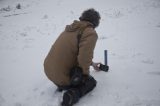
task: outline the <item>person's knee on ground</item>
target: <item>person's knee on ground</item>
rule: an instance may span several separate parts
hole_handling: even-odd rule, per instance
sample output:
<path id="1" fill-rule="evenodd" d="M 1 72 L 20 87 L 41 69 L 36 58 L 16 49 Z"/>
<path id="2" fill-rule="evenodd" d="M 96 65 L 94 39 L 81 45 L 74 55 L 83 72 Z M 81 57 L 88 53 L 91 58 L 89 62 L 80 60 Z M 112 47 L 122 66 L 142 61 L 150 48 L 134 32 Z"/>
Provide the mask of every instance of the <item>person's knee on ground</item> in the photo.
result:
<path id="1" fill-rule="evenodd" d="M 70 85 L 74 87 L 75 87 L 81 84 L 83 77 L 82 72 L 82 68 L 78 67 L 75 67 L 71 69 L 70 76 Z"/>
<path id="2" fill-rule="evenodd" d="M 82 69 L 79 67 L 73 67 L 70 72 L 70 84 L 65 86 L 61 86 L 57 85 L 57 91 L 62 92 L 64 90 L 69 90 L 71 88 L 77 88 L 82 82 L 83 77 L 82 74 Z"/>

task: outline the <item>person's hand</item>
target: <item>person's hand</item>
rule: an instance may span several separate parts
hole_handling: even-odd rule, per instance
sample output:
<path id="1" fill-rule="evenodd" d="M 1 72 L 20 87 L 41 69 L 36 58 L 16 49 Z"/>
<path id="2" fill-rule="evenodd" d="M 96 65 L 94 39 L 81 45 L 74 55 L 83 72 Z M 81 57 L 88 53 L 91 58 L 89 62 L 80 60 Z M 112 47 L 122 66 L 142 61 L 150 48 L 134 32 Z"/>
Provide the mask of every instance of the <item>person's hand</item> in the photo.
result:
<path id="1" fill-rule="evenodd" d="M 100 71 L 99 67 L 101 63 L 99 62 L 96 63 L 94 62 L 93 61 L 91 65 L 93 66 L 94 70 L 99 71 Z"/>

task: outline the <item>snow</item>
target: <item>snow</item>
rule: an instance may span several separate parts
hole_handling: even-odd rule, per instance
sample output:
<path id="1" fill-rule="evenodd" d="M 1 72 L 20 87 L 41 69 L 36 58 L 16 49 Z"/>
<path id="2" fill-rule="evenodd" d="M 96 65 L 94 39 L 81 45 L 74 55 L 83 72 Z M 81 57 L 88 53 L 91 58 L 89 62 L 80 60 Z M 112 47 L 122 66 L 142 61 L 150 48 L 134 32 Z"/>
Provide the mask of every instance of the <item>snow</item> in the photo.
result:
<path id="1" fill-rule="evenodd" d="M 43 64 L 44 59 L 53 43 L 64 28 L 66 24 L 70 24 L 73 20 L 78 19 L 83 10 L 93 7 L 100 12 L 102 18 L 100 26 L 96 29 L 99 37 L 94 54 L 94 61 L 103 62 L 104 50 L 108 49 L 108 63 L 110 67 L 110 72 L 107 73 L 103 72 L 96 72 L 91 68 L 91 73 L 98 82 L 97 87 L 91 92 L 81 99 L 75 106 L 160 106 L 160 50 L 159 42 L 160 38 L 160 0 L 0 0 L 0 106 L 58 106 L 62 97 L 62 93 L 55 92 L 56 87 L 52 82 L 48 80 L 44 73 Z M 20 9 L 16 8 L 18 4 L 22 5 Z"/>

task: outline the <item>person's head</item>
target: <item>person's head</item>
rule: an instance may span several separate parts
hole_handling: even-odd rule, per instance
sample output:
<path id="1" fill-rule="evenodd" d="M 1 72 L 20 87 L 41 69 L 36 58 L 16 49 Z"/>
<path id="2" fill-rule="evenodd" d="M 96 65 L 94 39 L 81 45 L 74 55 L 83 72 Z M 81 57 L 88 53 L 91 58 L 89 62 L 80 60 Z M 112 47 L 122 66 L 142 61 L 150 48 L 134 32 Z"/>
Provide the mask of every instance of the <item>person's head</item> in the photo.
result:
<path id="1" fill-rule="evenodd" d="M 79 19 L 81 21 L 88 21 L 93 24 L 94 28 L 98 26 L 100 22 L 100 17 L 101 19 L 99 12 L 98 13 L 95 9 L 91 8 L 92 9 L 88 9 L 83 12 Z"/>

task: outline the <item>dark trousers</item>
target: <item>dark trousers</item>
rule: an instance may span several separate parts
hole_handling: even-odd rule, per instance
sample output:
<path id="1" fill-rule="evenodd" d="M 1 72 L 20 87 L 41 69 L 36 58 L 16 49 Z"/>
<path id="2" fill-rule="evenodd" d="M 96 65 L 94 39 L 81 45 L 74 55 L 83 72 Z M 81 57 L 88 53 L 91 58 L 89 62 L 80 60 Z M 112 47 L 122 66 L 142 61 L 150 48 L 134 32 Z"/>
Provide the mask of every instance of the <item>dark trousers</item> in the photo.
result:
<path id="1" fill-rule="evenodd" d="M 67 86 L 58 86 L 59 91 L 65 90 L 74 89 L 78 90 L 80 95 L 78 96 L 82 97 L 83 96 L 94 89 L 96 85 L 97 81 L 91 76 L 87 76 L 87 78 L 86 76 L 84 80 L 83 78 L 83 80 L 79 85 L 75 86 L 71 85 Z"/>

